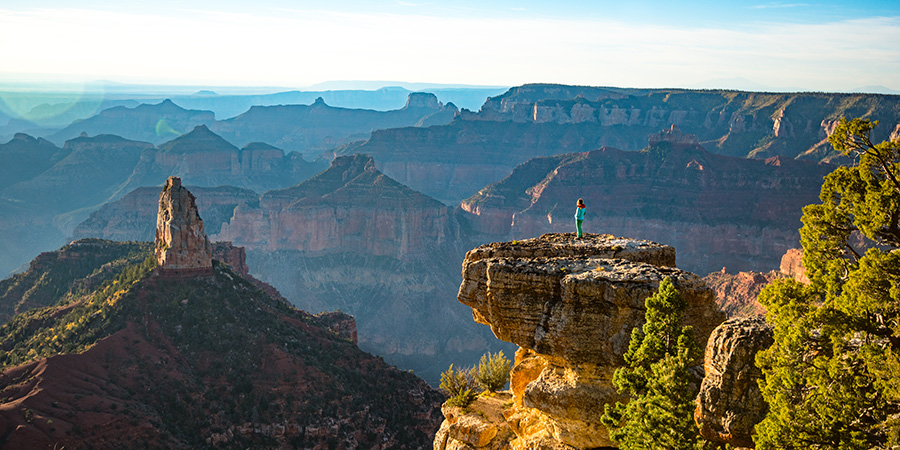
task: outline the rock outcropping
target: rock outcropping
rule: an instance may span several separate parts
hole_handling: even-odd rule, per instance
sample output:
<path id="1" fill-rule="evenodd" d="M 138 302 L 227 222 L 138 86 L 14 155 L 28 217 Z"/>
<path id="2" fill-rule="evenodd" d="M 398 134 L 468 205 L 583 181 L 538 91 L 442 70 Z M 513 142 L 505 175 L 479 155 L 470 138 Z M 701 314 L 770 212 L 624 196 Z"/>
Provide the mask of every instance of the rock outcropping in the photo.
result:
<path id="1" fill-rule="evenodd" d="M 181 178 L 170 176 L 160 195 L 155 244 L 155 253 L 161 270 L 204 271 L 211 273 L 212 265 L 212 247 L 205 231 L 195 203 L 195 197 L 181 185 Z"/>
<path id="2" fill-rule="evenodd" d="M 463 264 L 463 278 L 458 301 L 472 308 L 475 321 L 490 325 L 496 337 L 519 345 L 511 378 L 514 407 L 504 413 L 507 425 L 517 437 L 510 444 L 513 449 L 564 448 L 584 449 L 615 445 L 599 420 L 606 403 L 626 400 L 610 382 L 615 369 L 624 365 L 623 354 L 627 349 L 632 329 L 644 323 L 644 300 L 655 292 L 663 279 L 668 276 L 687 301 L 686 324 L 692 325 L 699 339 L 704 340 L 725 317 L 716 307 L 712 293 L 696 275 L 675 268 L 675 249 L 652 242 L 588 234 L 584 240 L 575 240 L 573 234 L 548 234 L 535 239 L 492 244 L 469 251 Z"/>
<path id="3" fill-rule="evenodd" d="M 729 319 L 715 329 L 709 339 L 706 349 L 704 369 L 705 375 L 698 397 L 695 418 L 702 436 L 717 444 L 729 444 L 735 447 L 753 447 L 752 434 L 754 426 L 763 419 L 768 409 L 759 389 L 758 381 L 763 375 L 755 364 L 755 355 L 774 343 L 772 328 L 761 318 Z"/>

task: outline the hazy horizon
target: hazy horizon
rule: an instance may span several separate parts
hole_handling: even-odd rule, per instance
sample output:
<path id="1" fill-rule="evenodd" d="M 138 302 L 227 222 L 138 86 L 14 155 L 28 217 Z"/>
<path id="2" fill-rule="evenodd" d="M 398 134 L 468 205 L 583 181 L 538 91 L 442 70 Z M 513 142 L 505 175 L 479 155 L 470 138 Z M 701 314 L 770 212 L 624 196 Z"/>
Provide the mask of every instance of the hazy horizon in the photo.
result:
<path id="1" fill-rule="evenodd" d="M 868 86 L 900 91 L 900 3 L 883 0 L 871 0 L 850 5 L 832 0 L 814 3 L 703 1 L 674 4 L 659 1 L 628 3 L 562 1 L 550 6 L 538 1 L 456 2 L 452 4 L 408 1 L 331 3 L 315 1 L 262 0 L 251 5 L 236 1 L 153 2 L 121 1 L 113 5 L 97 0 L 10 0 L 0 8 L 0 59 L 7 62 L 0 71 L 0 83 L 80 84 L 102 80 L 143 85 L 266 87 L 300 89 L 335 80 L 401 80 L 405 82 L 481 86 L 514 86 L 529 83 L 543 83 L 650 88 L 732 88 L 741 83 L 766 89 L 844 92 Z"/>

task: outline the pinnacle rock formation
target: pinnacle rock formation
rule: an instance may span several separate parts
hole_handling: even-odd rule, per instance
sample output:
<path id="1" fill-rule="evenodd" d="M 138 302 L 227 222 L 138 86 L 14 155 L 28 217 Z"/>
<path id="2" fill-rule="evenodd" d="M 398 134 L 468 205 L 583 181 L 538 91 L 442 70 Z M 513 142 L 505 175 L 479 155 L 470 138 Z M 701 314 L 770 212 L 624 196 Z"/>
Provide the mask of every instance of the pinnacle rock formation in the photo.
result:
<path id="1" fill-rule="evenodd" d="M 199 215 L 195 202 L 195 198 L 181 183 L 181 179 L 177 177 L 169 177 L 165 186 L 160 194 L 155 243 L 155 252 L 159 266 L 163 270 L 171 270 L 206 271 L 212 269 L 212 248 L 209 240 L 204 230 L 203 222 Z"/>
<path id="2" fill-rule="evenodd" d="M 756 367 L 755 357 L 758 352 L 771 346 L 773 342 L 773 328 L 762 318 L 738 318 L 728 320 L 715 329 L 709 339 L 706 349 L 704 368 L 705 374 L 698 396 L 695 418 L 703 437 L 717 444 L 729 444 L 735 447 L 753 447 L 752 434 L 754 426 L 763 419 L 767 411 L 767 405 L 759 390 L 758 381 L 762 376 L 760 369 Z"/>
<path id="3" fill-rule="evenodd" d="M 615 445 L 600 420 L 605 404 L 628 400 L 611 384 L 614 371 L 624 365 L 623 355 L 627 350 L 632 329 L 644 325 L 644 300 L 656 292 L 661 281 L 668 276 L 686 300 L 685 325 L 693 325 L 696 338 L 704 342 L 715 326 L 724 321 L 724 315 L 716 306 L 712 292 L 698 276 L 675 268 L 675 250 L 671 247 L 647 241 L 592 234 L 578 241 L 571 234 L 547 234 L 535 239 L 490 244 L 469 251 L 463 264 L 463 279 L 457 300 L 473 309 L 475 322 L 488 324 L 498 338 L 518 345 L 515 364 L 511 372 L 512 408 L 503 413 L 508 428 L 516 435 L 510 448 L 521 449 L 555 448 L 582 449 Z"/>

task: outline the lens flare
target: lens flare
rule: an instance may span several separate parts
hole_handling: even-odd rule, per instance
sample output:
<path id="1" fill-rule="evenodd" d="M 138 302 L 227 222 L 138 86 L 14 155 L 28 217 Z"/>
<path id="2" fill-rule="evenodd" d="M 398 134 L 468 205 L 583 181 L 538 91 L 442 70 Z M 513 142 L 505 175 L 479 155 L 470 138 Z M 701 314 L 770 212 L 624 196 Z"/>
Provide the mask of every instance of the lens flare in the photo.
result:
<path id="1" fill-rule="evenodd" d="M 156 124 L 155 131 L 157 136 L 163 137 L 169 135 L 180 136 L 181 134 L 169 125 L 165 118 L 161 118 Z"/>

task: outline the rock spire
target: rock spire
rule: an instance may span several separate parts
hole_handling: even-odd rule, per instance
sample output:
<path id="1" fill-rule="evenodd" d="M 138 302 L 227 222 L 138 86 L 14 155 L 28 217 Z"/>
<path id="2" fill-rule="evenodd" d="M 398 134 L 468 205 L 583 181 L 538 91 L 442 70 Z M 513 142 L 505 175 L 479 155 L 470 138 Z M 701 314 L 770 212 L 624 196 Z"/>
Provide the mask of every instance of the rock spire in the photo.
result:
<path id="1" fill-rule="evenodd" d="M 212 267 L 212 249 L 197 209 L 194 196 L 182 185 L 180 177 L 169 177 L 165 186 L 160 194 L 155 243 L 155 252 L 159 266 L 164 271 L 170 270 L 191 271 L 209 271 Z"/>

